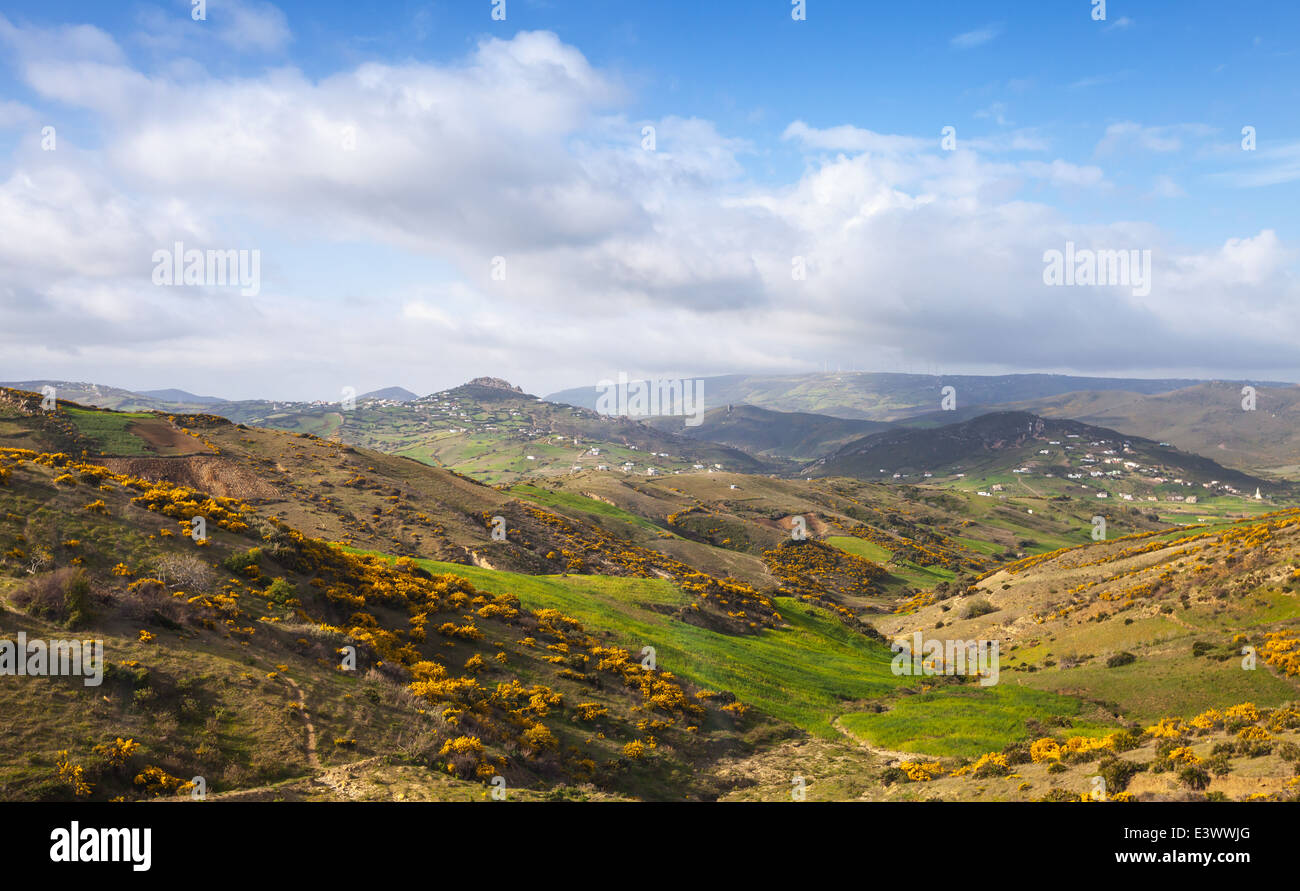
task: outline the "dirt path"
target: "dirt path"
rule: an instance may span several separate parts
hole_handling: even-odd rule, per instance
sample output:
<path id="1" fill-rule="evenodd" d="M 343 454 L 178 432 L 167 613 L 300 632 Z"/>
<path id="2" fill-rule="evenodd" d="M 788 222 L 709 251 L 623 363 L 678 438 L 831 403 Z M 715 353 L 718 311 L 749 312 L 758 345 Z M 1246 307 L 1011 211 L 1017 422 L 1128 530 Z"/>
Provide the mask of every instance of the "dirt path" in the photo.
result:
<path id="1" fill-rule="evenodd" d="M 299 685 L 289 677 L 284 676 L 284 680 L 292 687 L 298 698 L 298 704 L 306 725 L 308 752 L 308 765 L 315 771 L 323 770 L 317 751 L 317 734 L 310 713 L 306 707 L 305 697 Z"/>
<path id="2" fill-rule="evenodd" d="M 1017 480 L 1023 487 L 1036 497 L 1043 497 L 1039 492 L 1025 482 L 1023 478 Z"/>

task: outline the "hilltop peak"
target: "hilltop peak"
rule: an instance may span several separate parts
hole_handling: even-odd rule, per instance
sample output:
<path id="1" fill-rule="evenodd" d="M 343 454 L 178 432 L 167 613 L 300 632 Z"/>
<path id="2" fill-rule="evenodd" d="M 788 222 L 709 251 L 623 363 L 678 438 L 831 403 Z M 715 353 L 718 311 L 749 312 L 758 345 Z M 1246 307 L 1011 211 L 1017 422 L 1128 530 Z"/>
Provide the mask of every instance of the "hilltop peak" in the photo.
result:
<path id="1" fill-rule="evenodd" d="M 503 379 L 492 377 L 477 377 L 467 382 L 464 386 L 469 387 L 478 387 L 503 390 L 515 393 L 523 394 L 523 390 L 520 387 L 511 385 L 509 382 Z"/>

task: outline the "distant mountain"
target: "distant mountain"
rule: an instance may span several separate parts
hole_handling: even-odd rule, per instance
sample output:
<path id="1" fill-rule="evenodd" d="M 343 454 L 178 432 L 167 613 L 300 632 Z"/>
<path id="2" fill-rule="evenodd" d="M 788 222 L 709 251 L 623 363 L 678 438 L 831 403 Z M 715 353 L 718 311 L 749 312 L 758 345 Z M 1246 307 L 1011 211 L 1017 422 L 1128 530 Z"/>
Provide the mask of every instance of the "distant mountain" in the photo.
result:
<path id="1" fill-rule="evenodd" d="M 138 391 L 139 395 L 166 402 L 191 405 L 200 405 L 221 403 L 227 401 L 218 397 L 199 396 L 180 389 L 166 389 Z"/>
<path id="2" fill-rule="evenodd" d="M 1211 460 L 1158 442 L 1069 419 L 1043 418 L 1027 412 L 994 412 L 970 420 L 935 428 L 900 428 L 871 434 L 849 443 L 831 455 L 810 465 L 804 472 L 818 476 L 847 476 L 868 479 L 899 474 L 910 479 L 927 472 L 937 477 L 952 477 L 959 473 L 970 477 L 1015 479 L 1017 473 L 1041 486 L 1050 479 L 1048 489 L 1117 486 L 1142 495 L 1172 488 L 1211 483 L 1210 494 L 1252 494 L 1258 486 L 1274 493 L 1291 488 L 1227 468 Z M 1204 490 L 1185 494 L 1204 495 Z"/>
<path id="3" fill-rule="evenodd" d="M 449 390 L 418 397 L 398 387 L 359 396 L 355 408 L 345 409 L 337 402 L 286 402 L 259 400 L 214 403 L 195 408 L 240 424 L 309 434 L 457 470 L 485 482 L 512 482 L 528 478 L 569 474 L 576 468 L 623 474 L 625 464 L 632 475 L 645 476 L 699 468 L 743 472 L 772 472 L 793 467 L 789 462 L 755 457 L 740 449 L 671 434 L 629 418 L 612 417 L 570 406 L 546 402 L 498 378 L 477 378 Z"/>
<path id="4" fill-rule="evenodd" d="M 357 400 L 386 400 L 396 402 L 409 402 L 418 398 L 417 394 L 403 388 L 394 386 L 368 392 L 359 396 Z"/>
<path id="5" fill-rule="evenodd" d="M 691 440 L 717 442 L 757 455 L 807 460 L 828 454 L 856 437 L 890 428 L 890 424 L 875 421 L 848 419 L 806 412 L 780 412 L 749 405 L 718 407 L 707 412 L 698 426 L 686 426 L 680 417 L 647 419 L 649 423 L 659 429 L 679 434 Z"/>
<path id="6" fill-rule="evenodd" d="M 928 375 L 856 372 L 780 376 L 732 375 L 703 378 L 706 407 L 745 404 L 786 412 L 811 412 L 839 417 L 891 421 L 939 409 L 943 387 L 953 386 L 958 408 L 1001 405 L 1086 390 L 1095 391 L 1121 390 L 1144 394 L 1164 393 L 1204 383 L 1193 379 L 1160 379 L 1097 378 L 1047 374 L 973 375 Z M 594 408 L 598 394 L 595 386 L 565 390 L 546 397 L 550 401 Z M 1261 386 L 1291 386 L 1269 382 L 1256 382 Z"/>
<path id="7" fill-rule="evenodd" d="M 0 387 L 6 387 L 29 392 L 42 393 L 45 386 L 54 387 L 56 398 L 84 405 L 121 411 L 169 410 L 175 408 L 174 404 L 148 395 L 114 387 L 85 382 L 73 382 L 47 379 L 0 383 Z"/>

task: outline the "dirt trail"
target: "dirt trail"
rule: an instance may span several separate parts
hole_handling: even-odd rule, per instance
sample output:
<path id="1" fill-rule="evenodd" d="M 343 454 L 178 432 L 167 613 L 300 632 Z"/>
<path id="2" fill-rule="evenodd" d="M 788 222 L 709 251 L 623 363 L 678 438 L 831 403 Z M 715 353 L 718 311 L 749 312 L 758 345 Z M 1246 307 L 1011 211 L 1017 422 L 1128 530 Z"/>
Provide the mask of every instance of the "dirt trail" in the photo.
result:
<path id="1" fill-rule="evenodd" d="M 309 775 L 262 786 L 208 795 L 207 800 L 269 800 L 268 796 L 310 797 L 315 787 L 326 786 L 340 801 L 356 798 L 358 774 L 371 767 L 385 761 L 390 756 L 376 755 L 352 762 L 332 766 Z"/>
<path id="2" fill-rule="evenodd" d="M 851 743 L 875 755 L 891 760 L 902 761 L 933 760 L 931 756 L 927 756 L 901 751 L 879 748 L 871 745 L 855 735 L 841 724 L 841 717 L 836 717 L 831 725 L 844 736 Z"/>
<path id="3" fill-rule="evenodd" d="M 1041 493 L 1036 490 L 1025 482 L 1023 478 L 1022 478 L 1017 481 L 1032 494 L 1037 497 L 1042 497 Z"/>
<path id="4" fill-rule="evenodd" d="M 317 738 L 316 731 L 309 712 L 306 707 L 305 697 L 299 685 L 289 677 L 284 676 L 284 680 L 293 688 L 298 698 L 298 704 L 306 725 L 308 752 L 308 763 L 312 770 L 317 771 L 323 770 L 317 751 Z"/>

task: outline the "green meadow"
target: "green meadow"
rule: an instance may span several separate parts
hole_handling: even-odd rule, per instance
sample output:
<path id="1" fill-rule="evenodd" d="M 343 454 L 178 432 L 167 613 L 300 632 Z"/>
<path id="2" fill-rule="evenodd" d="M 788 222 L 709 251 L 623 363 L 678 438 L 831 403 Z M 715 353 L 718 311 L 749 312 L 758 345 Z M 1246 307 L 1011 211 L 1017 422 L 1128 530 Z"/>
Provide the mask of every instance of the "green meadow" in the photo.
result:
<path id="1" fill-rule="evenodd" d="M 957 755 L 973 758 L 985 753 L 999 750 L 1011 742 L 1031 736 L 1027 721 L 1046 723 L 1054 718 L 1069 720 L 1069 735 L 1089 736 L 1112 731 L 1116 726 L 1080 718 L 1086 707 L 1079 699 L 1020 687 L 1012 683 L 1000 683 L 991 687 L 965 686 L 958 689 L 941 689 L 898 699 L 889 710 L 881 713 L 862 712 L 844 715 L 842 725 L 855 735 L 878 747 L 939 756 Z"/>
<path id="2" fill-rule="evenodd" d="M 128 427 L 135 422 L 155 418 L 151 413 L 114 413 L 81 409 L 67 406 L 61 409 L 76 426 L 80 433 L 97 443 L 103 454 L 133 457 L 154 454 L 144 440 L 128 431 Z"/>
<path id="3" fill-rule="evenodd" d="M 599 500 L 566 492 L 552 491 L 530 484 L 520 484 L 507 489 L 508 493 L 539 505 L 567 512 L 575 511 L 597 517 L 617 520 L 631 524 L 655 533 L 663 533 L 667 531 L 644 518 Z"/>
<path id="4" fill-rule="evenodd" d="M 901 740 L 916 741 L 915 751 L 941 755 L 977 755 L 1029 736 L 1025 719 L 1078 714 L 1082 706 L 1078 699 L 1018 686 L 966 687 L 954 692 L 915 694 L 921 680 L 892 674 L 890 647 L 849 629 L 823 609 L 785 598 L 777 598 L 778 610 L 789 627 L 742 635 L 727 634 L 693 625 L 671 616 L 670 611 L 688 605 L 691 599 L 666 580 L 594 576 L 532 576 L 428 560 L 415 561 L 428 572 L 460 575 L 485 592 L 514 594 L 530 609 L 554 608 L 581 621 L 588 629 L 608 629 L 612 642 L 639 654 L 643 647 L 654 646 L 658 666 L 706 689 L 732 692 L 744 704 L 823 738 L 840 737 L 834 725 L 838 716 L 856 734 L 879 746 L 892 747 Z M 858 713 L 871 700 L 890 709 L 882 714 Z"/>

